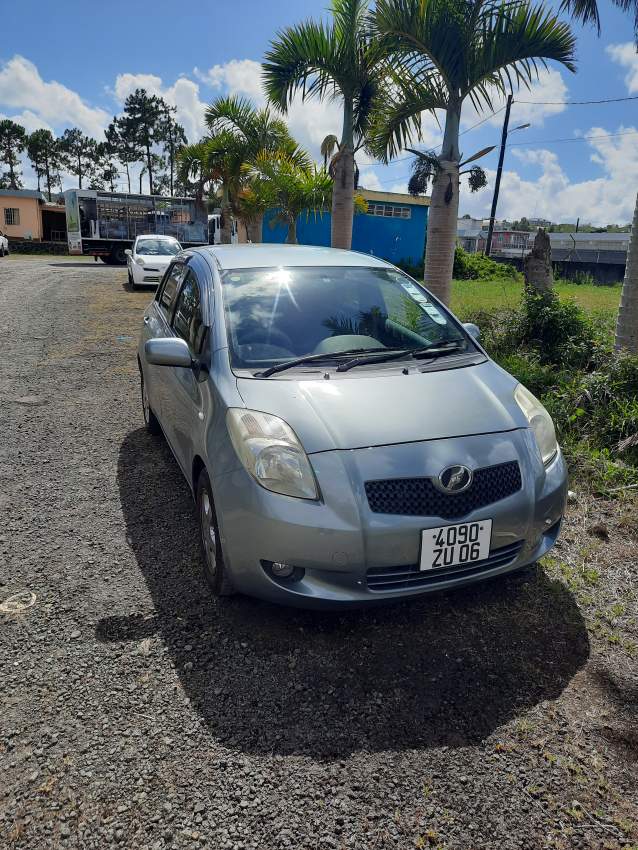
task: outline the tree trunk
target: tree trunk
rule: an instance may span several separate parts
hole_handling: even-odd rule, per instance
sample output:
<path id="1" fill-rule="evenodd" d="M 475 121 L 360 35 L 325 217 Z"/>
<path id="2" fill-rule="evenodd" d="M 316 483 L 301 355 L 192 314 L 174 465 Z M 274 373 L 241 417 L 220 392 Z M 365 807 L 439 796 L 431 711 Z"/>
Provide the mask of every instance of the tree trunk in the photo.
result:
<path id="1" fill-rule="evenodd" d="M 622 349 L 634 354 L 638 354 L 638 196 L 637 196 L 630 240 L 627 255 L 626 268 L 618 314 L 615 339 L 615 349 L 618 351 Z"/>
<path id="2" fill-rule="evenodd" d="M 82 190 L 82 169 L 80 156 L 78 155 L 77 165 L 78 175 L 78 188 Z"/>
<path id="3" fill-rule="evenodd" d="M 264 240 L 262 234 L 263 228 L 263 214 L 259 214 L 246 222 L 247 237 L 250 242 L 255 243 L 260 243 Z"/>
<path id="4" fill-rule="evenodd" d="M 48 156 L 45 163 L 45 169 L 47 188 L 48 200 L 51 201 L 51 183 L 50 166 Z"/>
<path id="5" fill-rule="evenodd" d="M 232 211 L 228 195 L 228 190 L 225 186 L 222 190 L 221 215 L 221 231 L 220 236 L 221 240 L 221 244 L 231 244 L 232 240 Z"/>
<path id="6" fill-rule="evenodd" d="M 331 244 L 333 248 L 351 249 L 354 206 L 354 161 L 353 138 L 353 105 L 352 98 L 345 96 L 342 138 L 338 153 L 335 159 L 331 222 Z"/>
<path id="7" fill-rule="evenodd" d="M 296 227 L 297 223 L 295 216 L 291 216 L 289 219 L 288 233 L 287 236 L 286 243 L 294 245 L 298 244 L 297 235 L 297 231 Z"/>
<path id="8" fill-rule="evenodd" d="M 458 146 L 460 115 L 460 105 L 450 105 L 447 112 L 444 139 L 436 173 L 433 182 L 431 202 L 429 206 L 424 281 L 427 288 L 447 306 L 450 302 L 454 255 L 456 242 L 459 199 L 459 153 Z"/>
<path id="9" fill-rule="evenodd" d="M 172 143 L 169 148 L 170 172 L 170 194 L 172 198 L 174 195 L 174 149 Z"/>
<path id="10" fill-rule="evenodd" d="M 129 165 L 128 161 L 125 165 L 127 177 L 128 188 L 128 192 L 130 195 L 131 191 L 131 180 L 129 166 Z"/>
<path id="11" fill-rule="evenodd" d="M 8 150 L 9 178 L 9 187 L 14 190 L 17 189 L 16 181 L 13 162 L 12 152 L 10 148 Z"/>
<path id="12" fill-rule="evenodd" d="M 153 179 L 152 170 L 151 155 L 150 146 L 146 146 L 147 159 L 147 163 L 149 184 L 149 194 L 153 196 Z"/>

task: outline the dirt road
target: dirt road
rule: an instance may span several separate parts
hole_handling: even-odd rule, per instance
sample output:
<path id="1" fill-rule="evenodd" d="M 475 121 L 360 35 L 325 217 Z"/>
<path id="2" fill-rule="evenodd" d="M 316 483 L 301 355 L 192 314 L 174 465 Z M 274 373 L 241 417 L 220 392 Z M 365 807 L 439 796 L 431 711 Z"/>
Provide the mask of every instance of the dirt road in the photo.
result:
<path id="1" fill-rule="evenodd" d="M 539 567 L 501 581 L 388 608 L 337 615 L 290 611 L 240 597 L 221 602 L 212 601 L 202 576 L 191 496 L 165 444 L 143 431 L 135 354 L 141 311 L 152 294 L 126 291 L 124 270 L 91 263 L 14 257 L 0 261 L 0 605 L 26 604 L 25 610 L 0 614 L 0 847 L 31 848 L 289 848 L 385 850 L 389 848 L 615 848 L 638 843 L 636 751 L 630 716 L 636 709 L 635 661 L 621 652 L 615 667 L 592 637 L 571 589 Z M 573 519 L 563 547 L 579 545 Z"/>

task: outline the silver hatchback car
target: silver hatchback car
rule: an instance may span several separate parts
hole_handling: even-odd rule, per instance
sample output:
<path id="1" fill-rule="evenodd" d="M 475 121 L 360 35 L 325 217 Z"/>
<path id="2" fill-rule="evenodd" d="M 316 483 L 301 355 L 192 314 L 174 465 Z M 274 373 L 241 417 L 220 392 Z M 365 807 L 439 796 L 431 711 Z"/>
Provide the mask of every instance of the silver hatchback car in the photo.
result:
<path id="1" fill-rule="evenodd" d="M 195 496 L 200 523 L 205 572 L 215 594 L 225 595 L 235 590 L 273 601 L 309 607 L 326 607 L 405 598 L 501 575 L 533 562 L 552 548 L 558 536 L 566 498 L 566 469 L 550 416 L 533 395 L 489 358 L 478 342 L 478 328 L 462 324 L 423 287 L 389 263 L 358 253 L 315 247 L 268 245 L 204 246 L 175 256 L 144 316 L 138 354 L 145 421 L 151 432 L 164 434 Z"/>

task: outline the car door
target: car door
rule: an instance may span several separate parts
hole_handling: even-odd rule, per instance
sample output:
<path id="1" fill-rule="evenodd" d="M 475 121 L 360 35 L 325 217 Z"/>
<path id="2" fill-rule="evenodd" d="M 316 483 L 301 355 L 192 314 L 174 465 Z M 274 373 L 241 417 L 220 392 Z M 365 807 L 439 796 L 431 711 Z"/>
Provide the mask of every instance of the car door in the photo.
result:
<path id="1" fill-rule="evenodd" d="M 185 474 L 189 475 L 197 435 L 203 431 L 205 415 L 203 409 L 203 388 L 208 375 L 207 370 L 177 367 L 164 367 L 167 375 L 164 381 L 163 394 L 166 416 L 167 435 L 173 451 Z M 187 341 L 194 362 L 198 362 L 202 355 L 206 336 L 201 285 L 193 268 L 187 268 L 176 302 L 171 324 L 173 333 Z"/>
<path id="2" fill-rule="evenodd" d="M 144 314 L 142 336 L 143 342 L 153 338 L 162 338 L 173 334 L 171 324 L 180 286 L 186 270 L 185 264 L 181 262 L 175 262 L 168 269 L 152 301 L 147 308 Z M 164 385 L 167 369 L 162 366 L 151 365 L 144 362 L 144 377 L 150 406 L 165 430 L 164 399 Z"/>

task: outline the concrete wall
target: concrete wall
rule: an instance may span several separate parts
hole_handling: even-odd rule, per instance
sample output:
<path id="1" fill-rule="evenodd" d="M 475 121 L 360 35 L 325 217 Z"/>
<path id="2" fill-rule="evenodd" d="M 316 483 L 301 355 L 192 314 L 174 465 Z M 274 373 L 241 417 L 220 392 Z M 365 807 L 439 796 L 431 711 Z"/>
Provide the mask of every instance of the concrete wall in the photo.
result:
<path id="1" fill-rule="evenodd" d="M 362 214 L 354 215 L 352 249 L 377 256 L 395 263 L 402 260 L 412 264 L 419 264 L 424 256 L 427 225 L 428 206 L 410 206 L 412 216 L 408 219 L 392 218 Z M 299 244 L 330 246 L 331 214 L 327 212 L 316 216 L 312 213 L 299 215 L 297 222 L 297 236 Z M 280 224 L 270 227 L 275 215 L 275 211 L 268 211 L 264 218 L 262 238 L 265 243 L 282 243 L 286 240 L 287 228 Z"/>
<path id="2" fill-rule="evenodd" d="M 0 196 L 0 228 L 8 238 L 29 238 L 37 240 L 42 238 L 41 218 L 39 208 L 39 201 L 34 198 L 12 197 Z M 4 210 L 9 208 L 17 208 L 19 212 L 20 225 L 5 225 L 5 214 Z"/>

